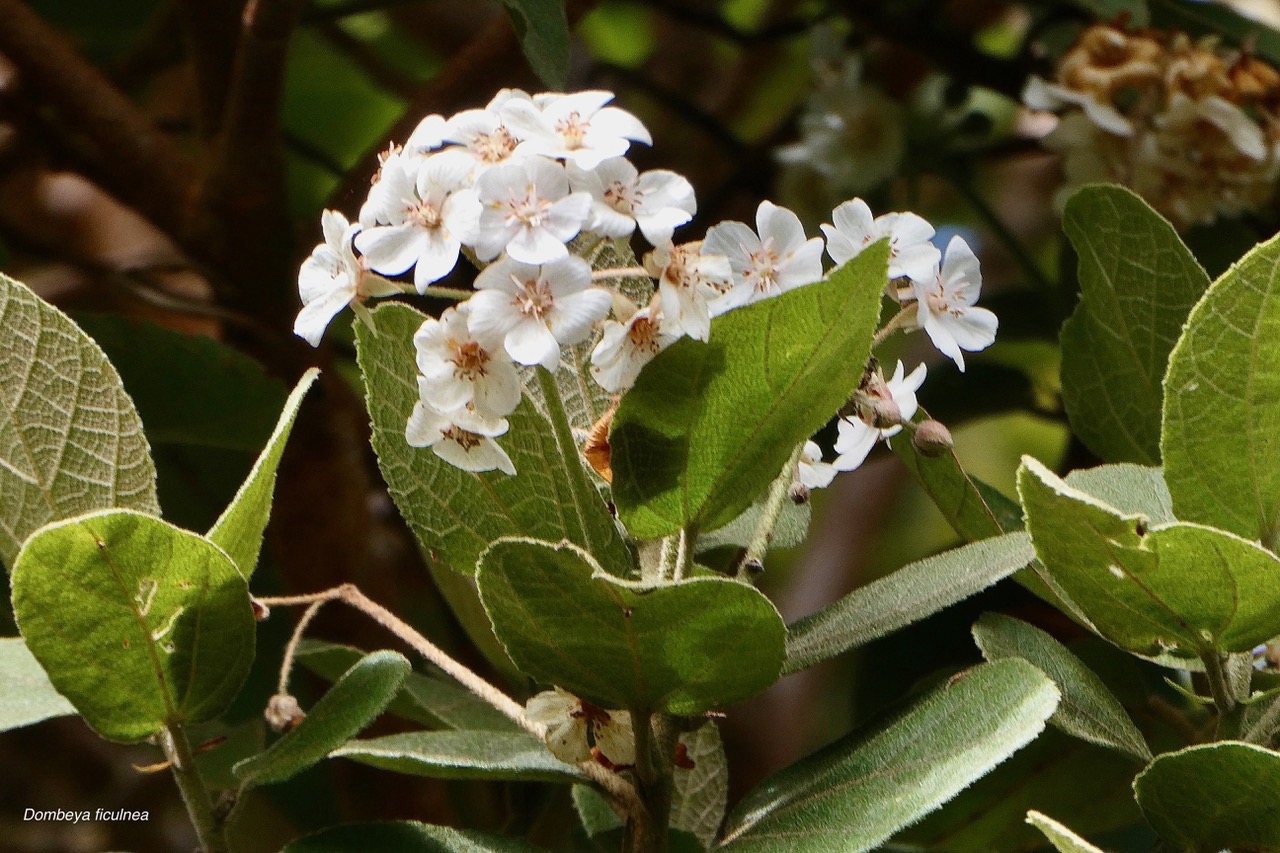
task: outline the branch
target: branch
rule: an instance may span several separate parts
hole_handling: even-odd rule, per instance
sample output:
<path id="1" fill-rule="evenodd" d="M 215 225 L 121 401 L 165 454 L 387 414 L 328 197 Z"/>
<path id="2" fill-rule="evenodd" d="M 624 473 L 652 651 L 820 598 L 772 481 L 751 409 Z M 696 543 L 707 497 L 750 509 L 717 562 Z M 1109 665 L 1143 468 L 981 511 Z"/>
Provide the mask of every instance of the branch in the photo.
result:
<path id="1" fill-rule="evenodd" d="M 0 0 L 0 51 L 18 67 L 25 84 L 56 109 L 62 120 L 84 134 L 96 149 L 108 173 L 105 180 L 113 194 L 164 228 L 182 219 L 192 183 L 192 165 L 146 116 L 97 69 L 85 60 L 62 34 L 40 18 L 20 0 Z"/>
<path id="2" fill-rule="evenodd" d="M 184 43 L 195 73 L 198 124 L 204 137 L 211 137 L 219 130 L 228 93 L 230 89 L 244 0 L 178 0 Z"/>

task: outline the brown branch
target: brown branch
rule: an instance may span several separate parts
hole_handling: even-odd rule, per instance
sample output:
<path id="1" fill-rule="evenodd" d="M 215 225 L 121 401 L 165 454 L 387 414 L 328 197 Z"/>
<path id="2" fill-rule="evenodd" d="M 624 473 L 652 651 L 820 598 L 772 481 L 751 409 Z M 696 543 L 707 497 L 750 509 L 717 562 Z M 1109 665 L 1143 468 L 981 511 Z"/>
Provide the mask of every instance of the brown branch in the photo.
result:
<path id="1" fill-rule="evenodd" d="M 246 0 L 178 0 L 184 43 L 195 73 L 197 109 L 197 122 L 203 136 L 209 138 L 219 131 L 232 80 L 232 70 L 241 28 L 241 16 Z"/>
<path id="2" fill-rule="evenodd" d="M 96 68 L 86 61 L 63 35 L 41 19 L 22 0 L 0 0 L 0 51 L 18 67 L 25 85 L 56 110 L 62 120 L 85 135 L 109 170 L 104 180 L 111 192 L 163 227 L 181 220 L 192 182 L 192 168 L 186 159 L 152 122 Z"/>

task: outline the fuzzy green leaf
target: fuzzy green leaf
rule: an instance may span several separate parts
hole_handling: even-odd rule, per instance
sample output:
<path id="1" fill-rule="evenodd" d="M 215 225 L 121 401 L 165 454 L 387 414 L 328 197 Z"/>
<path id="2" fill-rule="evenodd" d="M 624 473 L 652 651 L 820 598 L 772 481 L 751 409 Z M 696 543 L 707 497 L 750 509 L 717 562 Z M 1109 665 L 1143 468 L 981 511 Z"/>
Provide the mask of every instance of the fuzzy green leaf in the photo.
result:
<path id="1" fill-rule="evenodd" d="M 4 688 L 0 695 L 0 732 L 22 727 L 50 718 L 75 714 L 75 707 L 56 690 L 21 638 L 1 638 L 0 643 L 0 683 Z"/>
<path id="2" fill-rule="evenodd" d="M 255 626 L 246 583 L 224 552 L 204 538 L 150 516 L 126 510 L 112 510 L 47 525 L 29 539 L 21 550 L 12 575 L 15 616 L 31 652 L 44 668 L 55 688 L 71 701 L 89 725 L 106 738 L 125 742 L 141 740 L 169 725 L 204 721 L 224 712 L 239 691 L 254 656 Z"/>
<path id="3" fill-rule="evenodd" d="M 117 374 L 99 347 L 72 321 L 20 283 L 0 273 L 0 328 L 5 342 L 0 347 L 0 561 L 11 569 L 24 540 L 44 524 L 98 510 L 123 507 L 158 516 L 154 467 L 138 415 Z"/>
<path id="4" fill-rule="evenodd" d="M 570 34 L 563 0 L 502 0 L 521 44 L 522 51 L 531 68 L 548 87 L 554 90 L 564 90 L 568 76 L 570 60 Z"/>
<path id="5" fill-rule="evenodd" d="M 310 767 L 365 728 L 384 710 L 396 695 L 410 670 L 410 664 L 402 655 L 389 651 L 378 651 L 364 657 L 342 676 L 306 715 L 304 719 L 266 750 L 236 764 L 232 770 L 245 786 L 257 786 L 284 781 Z"/>
<path id="6" fill-rule="evenodd" d="M 710 531 L 732 522 L 775 479 L 796 446 L 825 424 L 859 384 L 878 316 L 887 273 L 887 242 L 870 247 L 824 280 L 730 312 L 713 320 L 709 343 L 682 338 L 650 362 L 620 404 L 611 429 L 614 498 L 625 526 L 637 538 L 658 538 L 689 527 Z"/>
<path id="7" fill-rule="evenodd" d="M 1280 240 L 1279 236 L 1255 248 L 1217 280 L 1192 311 L 1186 329 L 1171 356 L 1165 385 L 1164 426 L 1162 441 L 1166 478 L 1178 518 L 1217 527 L 1274 548 L 1280 541 L 1280 344 Z"/>
<path id="8" fill-rule="evenodd" d="M 329 757 L 345 757 L 367 765 L 404 774 L 449 779 L 482 779 L 519 781 L 586 782 L 586 777 L 578 768 L 554 758 L 544 743 L 523 732 L 468 731 L 409 732 L 367 740 L 350 740 L 331 752 Z"/>
<path id="9" fill-rule="evenodd" d="M 1027 823 L 1039 829 L 1059 853 L 1104 853 L 1100 849 L 1094 846 L 1058 822 L 1039 812 L 1033 810 L 1027 813 Z"/>
<path id="10" fill-rule="evenodd" d="M 1064 483 L 1031 457 L 1025 457 L 1017 478 L 1036 554 L 1055 583 L 1062 588 L 1102 637 L 1130 651 L 1149 656 L 1167 653 L 1188 659 L 1210 653 L 1246 651 L 1280 633 L 1280 560 L 1263 548 L 1226 532 L 1202 526 L 1181 523 L 1149 528 L 1146 517 L 1139 513 L 1126 514 Z"/>
<path id="11" fill-rule="evenodd" d="M 587 553 L 565 542 L 558 545 L 530 540 L 499 540 L 482 557 L 477 579 L 483 605 L 512 660 L 534 679 L 560 687 L 604 707 L 662 710 L 688 716 L 728 705 L 764 690 L 778 678 L 784 652 L 785 626 L 771 603 L 754 588 L 730 579 L 701 577 L 646 590 L 610 575 Z"/>
<path id="12" fill-rule="evenodd" d="M 1058 702 L 1058 692 L 1046 676 L 1023 660 L 1008 660 L 974 667 L 927 695 L 886 728 L 868 737 L 859 731 L 769 777 L 747 794 L 730 815 L 721 845 L 735 851 L 797 849 L 819 853 L 857 853 L 876 847 L 896 831 L 934 810 L 1037 736 Z"/>
<path id="13" fill-rule="evenodd" d="M 1153 526 L 1176 522 L 1170 496 L 1161 468 L 1122 463 L 1072 471 L 1064 477 L 1067 484 L 1124 513 L 1144 515 Z"/>
<path id="14" fill-rule="evenodd" d="M 914 562 L 855 591 L 818 612 L 789 625 L 785 672 L 795 672 L 836 656 L 922 619 L 975 594 L 1028 565 L 1036 557 L 1029 538 L 1023 531 L 978 541 Z"/>
<path id="15" fill-rule="evenodd" d="M 566 539 L 587 549 L 622 572 L 630 566 L 630 555 L 605 504 L 587 478 L 578 449 L 559 447 L 551 425 L 527 395 L 509 418 L 509 433 L 497 439 L 513 460 L 517 473 L 515 477 L 496 471 L 477 474 L 465 472 L 438 458 L 431 449 L 411 447 L 405 440 L 405 426 L 418 396 L 413 335 L 427 316 L 403 304 L 386 303 L 375 310 L 376 335 L 362 324 L 356 326 L 359 362 L 363 374 L 373 429 L 373 445 L 393 499 L 421 542 L 459 572 L 472 575 L 481 552 L 493 541 L 504 536 L 525 536 L 553 541 Z"/>
<path id="16" fill-rule="evenodd" d="M 1181 848 L 1210 852 L 1227 849 L 1280 850 L 1280 753 L 1247 743 L 1227 741 L 1196 746 L 1158 756 L 1134 782 L 1135 795 L 1146 818 L 1165 840 Z"/>
<path id="17" fill-rule="evenodd" d="M 286 401 L 276 427 L 249 474 L 234 498 L 208 533 L 208 539 L 226 551 L 246 579 L 251 577 L 256 567 L 267 522 L 270 515 L 277 470 L 300 406 L 306 393 L 320 373 L 313 368 L 305 372 Z"/>
<path id="18" fill-rule="evenodd" d="M 537 853 L 537 849 L 518 839 L 407 821 L 344 824 L 334 826 L 289 843 L 280 853 L 368 853 L 373 850 L 382 853 Z"/>
<path id="19" fill-rule="evenodd" d="M 1129 754 L 1143 763 L 1151 759 L 1151 753 L 1144 738 L 1120 703 L 1098 676 L 1066 648 L 1046 632 L 1013 618 L 993 613 L 985 613 L 971 629 L 975 640 L 988 662 L 1015 657 L 1027 660 L 1051 678 L 1059 689 L 1062 698 L 1051 722 L 1076 737 Z"/>
<path id="20" fill-rule="evenodd" d="M 1096 455 L 1107 461 L 1159 464 L 1163 379 L 1170 354 L 1190 310 L 1209 286 L 1209 277 L 1169 223 L 1133 192 L 1118 186 L 1097 185 L 1082 188 L 1070 197 L 1063 214 L 1063 225 L 1079 257 L 1081 301 L 1063 327 L 1061 337 L 1063 398 L 1072 429 Z"/>

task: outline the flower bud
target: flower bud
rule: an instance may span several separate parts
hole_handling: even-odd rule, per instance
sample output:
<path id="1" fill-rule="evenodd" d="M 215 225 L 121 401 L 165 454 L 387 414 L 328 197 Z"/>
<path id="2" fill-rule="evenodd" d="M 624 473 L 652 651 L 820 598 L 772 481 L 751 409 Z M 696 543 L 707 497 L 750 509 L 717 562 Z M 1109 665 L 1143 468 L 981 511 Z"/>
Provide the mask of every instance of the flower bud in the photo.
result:
<path id="1" fill-rule="evenodd" d="M 264 717 L 272 729 L 277 732 L 287 732 L 296 726 L 305 718 L 306 714 L 300 707 L 295 697 L 288 694 L 275 694 L 269 701 L 264 713 Z"/>
<path id="2" fill-rule="evenodd" d="M 938 457 L 950 451 L 953 446 L 953 439 L 947 427 L 937 420 L 929 419 L 918 424 L 912 438 L 913 445 L 919 453 L 930 458 Z"/>

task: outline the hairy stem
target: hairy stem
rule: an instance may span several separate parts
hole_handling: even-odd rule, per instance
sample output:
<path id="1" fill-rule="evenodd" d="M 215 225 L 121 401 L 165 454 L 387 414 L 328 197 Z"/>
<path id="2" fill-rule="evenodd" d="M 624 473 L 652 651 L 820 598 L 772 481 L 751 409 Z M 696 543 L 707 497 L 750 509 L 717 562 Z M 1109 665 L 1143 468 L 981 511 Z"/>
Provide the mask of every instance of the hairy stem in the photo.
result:
<path id="1" fill-rule="evenodd" d="M 793 481 L 795 468 L 803 451 L 804 445 L 802 442 L 795 448 L 781 472 L 771 485 L 759 519 L 737 571 L 738 579 L 746 578 L 763 567 L 763 561 L 773 537 L 774 530 L 779 519 Z"/>
<path id="2" fill-rule="evenodd" d="M 675 562 L 672 577 L 673 582 L 678 582 L 682 580 L 687 572 L 692 562 L 693 552 L 693 544 L 696 538 L 696 533 L 688 526 L 682 528 L 677 536 L 677 546 Z"/>
<path id="3" fill-rule="evenodd" d="M 215 815 L 207 788 L 195 764 L 193 751 L 184 729 L 180 725 L 170 724 L 159 733 L 159 741 L 171 768 L 197 837 L 201 853 L 228 853 L 228 848 L 223 825 Z"/>
<path id="4" fill-rule="evenodd" d="M 1230 713 L 1235 707 L 1236 701 L 1227 681 L 1223 658 L 1211 649 L 1202 655 L 1202 659 L 1205 665 L 1205 672 L 1208 685 L 1220 718 Z"/>
<path id="5" fill-rule="evenodd" d="M 909 326 L 919 312 L 915 302 L 904 307 L 880 329 L 876 331 L 872 341 L 872 348 L 878 346 L 894 333 Z"/>

